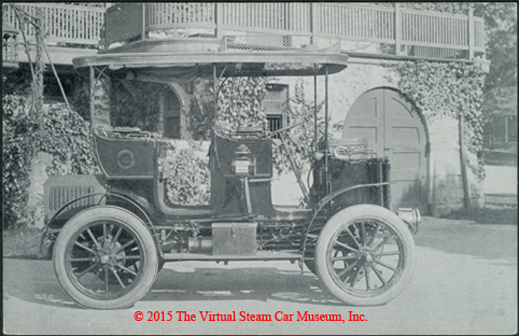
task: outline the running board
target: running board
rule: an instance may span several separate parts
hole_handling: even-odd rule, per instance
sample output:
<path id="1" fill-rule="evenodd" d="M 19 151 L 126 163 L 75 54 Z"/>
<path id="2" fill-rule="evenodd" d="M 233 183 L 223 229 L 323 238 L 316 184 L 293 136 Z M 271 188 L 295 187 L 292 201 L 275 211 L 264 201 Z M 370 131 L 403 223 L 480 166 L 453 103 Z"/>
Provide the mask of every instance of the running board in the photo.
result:
<path id="1" fill-rule="evenodd" d="M 279 252 L 261 251 L 256 253 L 256 255 L 243 256 L 237 255 L 218 255 L 216 256 L 204 254 L 186 253 L 166 253 L 163 255 L 163 259 L 168 262 L 171 261 L 213 261 L 217 262 L 240 261 L 268 261 L 281 260 L 296 261 L 301 259 L 301 254 L 294 252 Z"/>

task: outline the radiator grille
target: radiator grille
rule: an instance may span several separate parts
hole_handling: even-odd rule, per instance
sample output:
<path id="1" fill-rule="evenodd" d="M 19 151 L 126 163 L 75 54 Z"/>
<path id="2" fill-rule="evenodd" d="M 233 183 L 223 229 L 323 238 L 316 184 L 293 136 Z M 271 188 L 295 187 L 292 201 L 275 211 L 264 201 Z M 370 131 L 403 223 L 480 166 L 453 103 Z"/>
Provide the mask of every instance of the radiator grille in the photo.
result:
<path id="1" fill-rule="evenodd" d="M 51 186 L 49 192 L 50 190 L 49 199 L 49 210 L 54 211 L 58 210 L 67 203 L 73 200 L 82 196 L 95 193 L 95 188 L 92 186 Z M 95 204 L 94 196 L 90 196 L 82 199 L 72 205 L 71 204 L 71 208 L 75 208 L 87 205 Z"/>
<path id="2" fill-rule="evenodd" d="M 98 204 L 101 198 L 101 194 L 107 191 L 99 180 L 99 177 L 92 175 L 69 175 L 67 176 L 52 176 L 45 182 L 44 187 L 45 213 L 48 219 L 55 215 L 61 208 L 69 202 L 87 195 L 98 194 L 95 196 L 89 196 L 81 199 L 68 206 L 68 209 L 73 209 L 90 205 Z"/>

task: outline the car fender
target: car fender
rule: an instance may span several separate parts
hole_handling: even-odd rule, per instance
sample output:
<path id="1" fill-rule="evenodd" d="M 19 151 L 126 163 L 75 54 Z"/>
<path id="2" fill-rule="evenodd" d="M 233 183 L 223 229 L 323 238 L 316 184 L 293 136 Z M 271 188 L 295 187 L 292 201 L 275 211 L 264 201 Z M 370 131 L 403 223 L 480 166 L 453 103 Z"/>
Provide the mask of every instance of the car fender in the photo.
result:
<path id="1" fill-rule="evenodd" d="M 109 205 L 117 207 L 133 213 L 142 220 L 147 225 L 154 236 L 156 236 L 156 231 L 150 216 L 152 209 L 148 202 L 143 202 L 143 198 L 132 197 L 131 193 L 129 195 L 118 190 L 118 192 L 112 192 L 89 194 L 76 198 L 63 205 L 45 225 L 43 228 L 40 244 L 40 254 L 42 259 L 49 259 L 53 256 L 51 252 L 55 241 L 62 227 L 75 215 L 89 208 L 101 205 L 102 201 L 105 200 L 105 205 Z M 90 197 L 96 197 L 101 196 L 99 203 L 77 207 L 71 207 L 84 199 Z M 116 205 L 110 204 L 114 198 L 123 201 Z M 106 201 L 111 199 L 110 203 Z"/>

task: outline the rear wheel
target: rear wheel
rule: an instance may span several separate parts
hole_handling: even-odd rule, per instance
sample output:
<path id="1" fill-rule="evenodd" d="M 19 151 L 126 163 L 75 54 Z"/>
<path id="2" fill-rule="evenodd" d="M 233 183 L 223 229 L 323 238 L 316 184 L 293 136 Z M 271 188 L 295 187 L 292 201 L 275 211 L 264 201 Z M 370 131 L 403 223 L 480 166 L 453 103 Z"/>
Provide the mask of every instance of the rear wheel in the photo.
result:
<path id="1" fill-rule="evenodd" d="M 379 305 L 387 303 L 401 293 L 407 285 L 411 278 L 415 262 L 415 246 L 412 236 L 405 224 L 392 212 L 382 207 L 371 205 L 356 205 L 343 210 L 334 215 L 327 223 L 321 232 L 316 245 L 315 260 L 316 271 L 322 283 L 333 295 L 346 304 L 362 306 Z"/>
<path id="2" fill-rule="evenodd" d="M 84 307 L 100 309 L 114 309 L 130 307 L 147 293 L 153 284 L 158 269 L 158 257 L 153 238 L 143 222 L 137 216 L 123 209 L 107 206 L 101 206 L 88 209 L 71 218 L 63 228 L 57 238 L 54 254 L 54 267 L 59 282 L 63 289 L 75 302 Z"/>

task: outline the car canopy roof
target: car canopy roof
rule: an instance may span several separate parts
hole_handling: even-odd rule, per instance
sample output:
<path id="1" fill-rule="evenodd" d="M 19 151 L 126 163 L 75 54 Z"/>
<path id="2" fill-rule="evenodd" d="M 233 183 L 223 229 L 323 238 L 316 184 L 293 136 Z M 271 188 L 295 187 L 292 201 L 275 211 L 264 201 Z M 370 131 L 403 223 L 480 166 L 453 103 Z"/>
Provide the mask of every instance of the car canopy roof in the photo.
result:
<path id="1" fill-rule="evenodd" d="M 331 74 L 339 72 L 347 67 L 348 55 L 337 52 L 308 52 L 299 51 L 253 52 L 190 52 L 146 53 L 123 53 L 101 54 L 92 56 L 80 57 L 73 59 L 73 63 L 76 69 L 88 67 L 107 67 L 112 70 L 125 69 L 133 74 L 137 80 L 159 82 L 185 82 L 190 81 L 197 77 L 211 78 L 215 69 L 219 76 L 304 76 Z"/>

